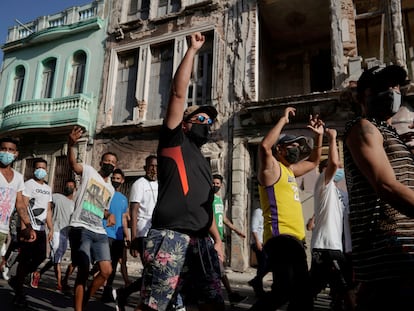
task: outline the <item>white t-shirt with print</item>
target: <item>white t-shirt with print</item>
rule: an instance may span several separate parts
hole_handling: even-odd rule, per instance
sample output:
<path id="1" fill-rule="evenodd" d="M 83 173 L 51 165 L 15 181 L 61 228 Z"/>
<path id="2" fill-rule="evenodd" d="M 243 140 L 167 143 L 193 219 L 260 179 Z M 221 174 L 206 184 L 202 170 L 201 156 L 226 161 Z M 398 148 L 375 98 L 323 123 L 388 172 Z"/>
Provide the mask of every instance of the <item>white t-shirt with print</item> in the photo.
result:
<path id="1" fill-rule="evenodd" d="M 28 212 L 33 230 L 44 231 L 46 227 L 46 221 L 49 202 L 53 201 L 52 200 L 52 191 L 50 187 L 45 183 L 41 184 L 32 179 L 25 182 L 25 188 L 23 191 L 23 195 L 29 198 Z"/>
<path id="2" fill-rule="evenodd" d="M 94 232 L 102 234 L 106 234 L 102 221 L 104 217 L 104 211 L 109 209 L 111 200 L 115 191 L 109 178 L 107 183 L 103 178 L 94 168 L 88 165 L 83 165 L 83 173 L 82 173 L 80 189 L 77 191 L 75 201 L 75 206 L 70 225 L 74 227 L 82 227 Z"/>
<path id="3" fill-rule="evenodd" d="M 137 227 L 137 237 L 145 237 L 151 227 L 151 222 L 153 211 L 155 207 L 157 199 L 158 193 L 158 181 L 151 181 L 144 177 L 142 177 L 135 181 L 131 188 L 130 193 L 129 201 L 132 203 L 139 203 L 140 207 L 138 212 Z"/>
<path id="4" fill-rule="evenodd" d="M 18 192 L 23 191 L 24 187 L 24 182 L 23 175 L 16 171 L 13 169 L 13 180 L 9 183 L 4 176 L 0 172 L 0 232 L 7 234 L 9 231 L 9 223 L 10 217 L 15 208 L 16 196 Z"/>

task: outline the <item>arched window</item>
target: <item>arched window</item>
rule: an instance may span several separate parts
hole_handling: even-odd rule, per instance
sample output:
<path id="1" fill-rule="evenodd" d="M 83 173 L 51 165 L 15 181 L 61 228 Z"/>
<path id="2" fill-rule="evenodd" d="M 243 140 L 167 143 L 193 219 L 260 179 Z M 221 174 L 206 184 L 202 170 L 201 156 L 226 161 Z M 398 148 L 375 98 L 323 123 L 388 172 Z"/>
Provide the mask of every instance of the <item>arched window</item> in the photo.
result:
<path id="1" fill-rule="evenodd" d="M 53 87 L 54 79 L 56 64 L 56 58 L 51 58 L 43 62 L 42 83 L 42 90 L 41 97 L 44 98 L 51 98 L 52 96 L 52 91 Z"/>
<path id="2" fill-rule="evenodd" d="M 20 65 L 16 67 L 15 72 L 14 82 L 13 89 L 13 102 L 17 102 L 21 101 L 22 97 L 23 86 L 24 82 L 25 74 L 25 68 L 21 65 Z"/>
<path id="3" fill-rule="evenodd" d="M 82 93 L 83 91 L 83 87 L 85 75 L 86 56 L 85 52 L 81 51 L 80 51 L 76 53 L 75 54 L 73 58 L 72 69 L 71 90 L 71 94 L 75 94 Z"/>

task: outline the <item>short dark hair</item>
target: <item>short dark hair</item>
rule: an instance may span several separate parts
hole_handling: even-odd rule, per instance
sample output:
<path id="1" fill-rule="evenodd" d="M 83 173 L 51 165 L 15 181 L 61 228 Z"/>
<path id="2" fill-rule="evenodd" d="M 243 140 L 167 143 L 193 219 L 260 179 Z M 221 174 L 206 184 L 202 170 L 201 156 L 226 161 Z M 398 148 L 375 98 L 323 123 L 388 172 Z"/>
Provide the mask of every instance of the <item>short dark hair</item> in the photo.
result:
<path id="1" fill-rule="evenodd" d="M 325 160 L 320 161 L 318 168 L 319 168 L 319 173 L 321 173 L 324 168 L 327 167 L 328 163 L 328 159 L 323 159 Z"/>
<path id="2" fill-rule="evenodd" d="M 148 155 L 150 156 L 147 156 L 145 160 L 145 164 L 146 166 L 150 164 L 149 163 L 154 159 L 157 160 L 157 156 L 153 155 Z"/>
<path id="3" fill-rule="evenodd" d="M 77 185 L 75 180 L 70 178 L 71 179 L 67 179 L 65 182 L 65 186 L 67 183 L 73 183 L 75 186 L 76 188 L 76 184 Z"/>
<path id="4" fill-rule="evenodd" d="M 219 179 L 222 183 L 223 179 L 223 176 L 219 174 L 213 174 L 213 179 Z"/>
<path id="5" fill-rule="evenodd" d="M 112 175 L 117 174 L 121 175 L 123 179 L 125 178 L 125 174 L 124 173 L 121 169 L 117 168 L 112 172 Z"/>
<path id="6" fill-rule="evenodd" d="M 105 152 L 101 157 L 101 161 L 102 163 L 106 155 L 111 155 L 115 157 L 118 162 L 118 157 L 116 153 L 112 152 Z"/>
<path id="7" fill-rule="evenodd" d="M 17 138 L 8 136 L 6 137 L 0 138 L 0 144 L 4 143 L 2 142 L 7 142 L 12 143 L 16 145 L 17 148 L 20 142 L 21 141 Z"/>
<path id="8" fill-rule="evenodd" d="M 35 160 L 34 158 L 33 164 L 33 168 L 35 168 L 37 163 L 45 163 L 47 167 L 47 161 L 45 159 L 41 158 L 36 158 Z"/>

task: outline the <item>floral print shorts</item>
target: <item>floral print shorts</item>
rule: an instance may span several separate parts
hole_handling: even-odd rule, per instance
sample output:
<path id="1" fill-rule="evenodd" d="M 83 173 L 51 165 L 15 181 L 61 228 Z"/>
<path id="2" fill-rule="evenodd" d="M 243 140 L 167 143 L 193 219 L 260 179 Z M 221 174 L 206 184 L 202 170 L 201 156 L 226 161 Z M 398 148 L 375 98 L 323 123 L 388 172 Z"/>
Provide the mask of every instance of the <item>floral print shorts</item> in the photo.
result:
<path id="1" fill-rule="evenodd" d="M 146 305 L 156 310 L 173 310 L 182 306 L 184 301 L 185 304 L 193 303 L 198 304 L 223 304 L 224 302 L 221 290 L 221 282 L 219 260 L 213 244 L 209 237 L 198 238 L 174 231 L 166 230 L 151 229 L 144 241 L 144 260 L 143 283 L 141 293 L 142 302 Z"/>

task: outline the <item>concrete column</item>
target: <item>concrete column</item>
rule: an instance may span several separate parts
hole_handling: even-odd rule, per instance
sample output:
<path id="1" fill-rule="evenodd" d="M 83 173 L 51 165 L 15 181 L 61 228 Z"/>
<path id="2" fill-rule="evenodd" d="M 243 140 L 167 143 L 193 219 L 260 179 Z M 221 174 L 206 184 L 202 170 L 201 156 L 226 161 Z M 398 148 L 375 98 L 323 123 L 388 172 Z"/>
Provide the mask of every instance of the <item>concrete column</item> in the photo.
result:
<path id="1" fill-rule="evenodd" d="M 390 8 L 389 8 L 391 23 L 392 32 L 391 37 L 393 49 L 394 57 L 394 63 L 403 67 L 407 68 L 406 60 L 405 47 L 404 35 L 404 31 L 402 23 L 401 0 L 390 0 Z"/>

